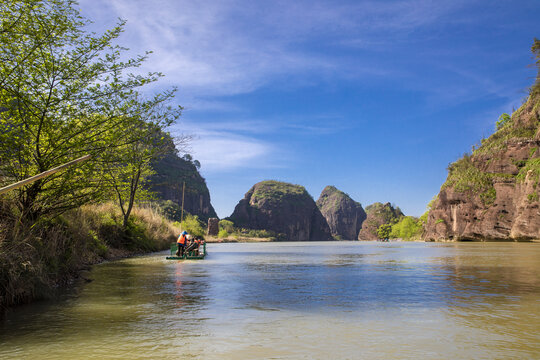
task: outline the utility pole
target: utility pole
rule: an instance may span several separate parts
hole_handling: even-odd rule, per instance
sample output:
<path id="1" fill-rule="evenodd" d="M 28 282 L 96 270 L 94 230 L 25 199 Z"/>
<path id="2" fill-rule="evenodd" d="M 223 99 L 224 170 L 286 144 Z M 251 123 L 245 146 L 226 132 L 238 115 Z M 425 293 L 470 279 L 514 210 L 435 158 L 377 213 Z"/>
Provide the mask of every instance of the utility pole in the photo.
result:
<path id="1" fill-rule="evenodd" d="M 183 221 L 184 206 L 184 202 L 185 186 L 185 181 L 183 182 L 182 199 L 181 216 L 181 225 Z M 182 229 L 182 224 L 181 226 L 181 231 Z"/>

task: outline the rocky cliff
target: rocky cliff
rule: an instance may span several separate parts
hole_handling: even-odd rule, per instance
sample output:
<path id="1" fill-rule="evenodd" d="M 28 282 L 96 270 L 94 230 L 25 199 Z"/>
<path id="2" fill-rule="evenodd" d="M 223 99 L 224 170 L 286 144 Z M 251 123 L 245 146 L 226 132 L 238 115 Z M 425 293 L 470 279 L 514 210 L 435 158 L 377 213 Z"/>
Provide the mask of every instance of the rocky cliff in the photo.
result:
<path id="1" fill-rule="evenodd" d="M 398 222 L 400 218 L 404 216 L 401 210 L 397 207 L 395 208 L 389 203 L 382 204 L 382 203 L 377 202 L 366 207 L 367 218 L 363 223 L 360 231 L 358 235 L 359 240 L 378 240 L 377 229 L 383 224 L 394 224 Z"/>
<path id="2" fill-rule="evenodd" d="M 522 106 L 491 136 L 482 142 L 480 147 L 449 166 L 449 175 L 429 213 L 424 237 L 429 240 L 449 239 L 454 240 L 523 240 L 540 239 L 539 177 L 540 171 L 540 93 L 533 91 L 527 102 Z"/>
<path id="3" fill-rule="evenodd" d="M 230 218 L 237 227 L 252 229 L 263 229 L 284 234 L 287 240 L 296 241 L 332 240 L 329 227 L 315 202 L 305 189 L 301 186 L 275 181 L 264 181 L 256 184 L 246 193 L 243 199 L 239 202 Z"/>
<path id="4" fill-rule="evenodd" d="M 531 88 L 527 101 L 510 116 L 503 114 L 497 122 L 497 131 L 487 139 L 484 139 L 478 148 L 449 166 L 448 176 L 430 210 L 423 238 L 430 240 L 504 240 L 523 241 L 540 239 L 540 205 L 539 201 L 540 163 L 540 40 L 535 39 L 532 50 L 536 57 L 536 63 L 538 70 L 536 81 Z"/>
<path id="5" fill-rule="evenodd" d="M 326 186 L 323 190 L 316 204 L 325 218 L 330 228 L 331 233 L 334 238 L 349 240 L 356 240 L 363 222 L 366 218 L 366 213 L 360 204 L 352 199 L 345 193 L 332 186 Z"/>
<path id="6" fill-rule="evenodd" d="M 205 180 L 200 174 L 195 163 L 187 159 L 180 158 L 175 151 L 170 151 L 160 159 L 151 163 L 155 173 L 150 179 L 150 190 L 156 193 L 158 198 L 162 200 L 170 200 L 179 208 L 182 203 L 182 188 L 185 181 L 184 210 L 193 215 L 197 215 L 202 220 L 206 222 L 210 217 L 217 217 L 216 213 L 210 201 L 210 195 Z M 179 220 L 179 216 L 175 216 L 175 220 Z"/>

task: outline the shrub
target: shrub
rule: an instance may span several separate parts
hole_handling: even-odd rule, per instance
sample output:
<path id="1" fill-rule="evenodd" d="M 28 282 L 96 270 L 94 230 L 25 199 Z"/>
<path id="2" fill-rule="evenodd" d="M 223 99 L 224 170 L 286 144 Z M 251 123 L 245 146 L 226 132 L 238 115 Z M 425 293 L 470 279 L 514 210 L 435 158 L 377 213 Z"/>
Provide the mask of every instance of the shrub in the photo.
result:
<path id="1" fill-rule="evenodd" d="M 421 220 L 415 218 L 410 216 L 406 216 L 401 219 L 397 224 L 392 225 L 390 236 L 390 238 L 401 238 L 407 240 L 421 235 L 423 229 Z"/>
<path id="2" fill-rule="evenodd" d="M 206 234 L 206 232 L 203 224 L 196 215 L 187 214 L 184 219 L 180 225 L 181 229 L 186 231 L 190 234 L 196 236 L 204 238 Z"/>
<path id="3" fill-rule="evenodd" d="M 505 113 L 504 113 L 502 114 L 501 114 L 496 123 L 496 130 L 499 130 L 503 128 L 506 124 L 510 122 L 511 118 L 509 114 Z"/>
<path id="4" fill-rule="evenodd" d="M 234 224 L 233 222 L 229 220 L 224 219 L 219 221 L 219 228 L 224 230 L 229 233 L 233 233 L 234 231 Z"/>

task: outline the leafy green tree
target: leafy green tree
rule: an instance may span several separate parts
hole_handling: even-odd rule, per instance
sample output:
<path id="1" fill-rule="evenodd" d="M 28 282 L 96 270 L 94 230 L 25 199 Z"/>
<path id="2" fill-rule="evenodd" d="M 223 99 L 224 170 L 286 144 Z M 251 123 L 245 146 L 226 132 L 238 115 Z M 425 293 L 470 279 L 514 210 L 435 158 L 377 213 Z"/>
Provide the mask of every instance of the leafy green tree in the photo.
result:
<path id="1" fill-rule="evenodd" d="M 183 221 L 180 224 L 181 229 L 186 231 L 190 234 L 196 236 L 202 237 L 204 238 L 206 234 L 206 231 L 203 224 L 196 215 L 186 214 Z"/>
<path id="2" fill-rule="evenodd" d="M 234 223 L 232 221 L 224 219 L 223 219 L 219 221 L 219 228 L 224 230 L 230 234 L 231 234 L 235 231 L 234 227 Z"/>
<path id="3" fill-rule="evenodd" d="M 127 73 L 142 64 L 148 54 L 121 61 L 125 49 L 113 43 L 123 30 L 124 22 L 100 35 L 87 32 L 84 27 L 90 22 L 80 15 L 74 0 L 14 0 L 1 2 L 0 9 L 1 24 L 0 33 L 0 162 L 1 182 L 5 184 L 26 178 L 86 154 L 92 155 L 92 159 L 76 167 L 39 180 L 16 191 L 17 203 L 22 215 L 31 220 L 46 214 L 54 215 L 88 202 L 102 199 L 107 188 L 105 175 L 109 168 L 109 154 L 126 150 L 128 145 L 140 142 L 144 132 L 131 133 L 127 130 L 134 128 L 134 118 L 161 128 L 171 124 L 180 114 L 180 109 L 166 105 L 174 95 L 175 89 L 162 92 L 146 100 L 141 100 L 138 89 L 159 79 L 163 75 L 154 72 L 142 76 Z"/>
<path id="4" fill-rule="evenodd" d="M 498 119 L 496 123 L 496 130 L 500 130 L 502 128 L 511 120 L 511 116 L 509 114 L 505 113 L 503 113 Z"/>
<path id="5" fill-rule="evenodd" d="M 537 74 L 536 81 L 531 90 L 531 94 L 534 95 L 539 93 L 540 91 L 540 40 L 536 38 L 535 38 L 532 46 L 531 49 L 535 57 L 536 63 L 538 70 Z"/>
<path id="6" fill-rule="evenodd" d="M 421 221 L 411 216 L 405 216 L 396 224 L 392 225 L 391 230 L 390 238 L 401 238 L 405 240 L 411 239 L 412 237 L 421 235 L 422 229 L 422 225 Z"/>
<path id="7" fill-rule="evenodd" d="M 381 224 L 377 230 L 377 234 L 380 239 L 388 239 L 392 230 L 392 225 L 390 224 Z"/>

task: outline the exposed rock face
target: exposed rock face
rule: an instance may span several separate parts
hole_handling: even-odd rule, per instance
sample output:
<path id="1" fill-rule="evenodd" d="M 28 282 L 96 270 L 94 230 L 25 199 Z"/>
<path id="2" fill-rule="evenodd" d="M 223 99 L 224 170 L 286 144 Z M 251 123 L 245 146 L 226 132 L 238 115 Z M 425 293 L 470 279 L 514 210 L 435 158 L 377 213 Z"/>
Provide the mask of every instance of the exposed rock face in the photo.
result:
<path id="1" fill-rule="evenodd" d="M 332 236 L 345 240 L 356 240 L 363 222 L 366 218 L 366 213 L 360 204 L 352 199 L 346 194 L 333 186 L 326 186 L 317 201 L 317 205 L 329 225 Z"/>
<path id="2" fill-rule="evenodd" d="M 184 210 L 193 215 L 197 215 L 202 220 L 206 222 L 210 217 L 217 217 L 216 213 L 210 201 L 210 195 L 204 178 L 201 176 L 196 167 L 192 162 L 178 157 L 173 151 L 151 165 L 157 173 L 150 178 L 150 190 L 157 193 L 158 197 L 163 200 L 170 200 L 180 207 L 182 204 L 182 192 L 183 182 L 185 182 L 184 205 Z"/>
<path id="3" fill-rule="evenodd" d="M 511 120 L 488 139 L 482 142 L 482 146 L 473 152 L 472 156 L 464 157 L 449 167 L 449 175 L 430 211 L 424 235 L 427 240 L 525 240 L 540 239 L 540 205 L 539 201 L 540 155 L 540 94 L 532 95 L 525 104 L 513 114 Z"/>
<path id="4" fill-rule="evenodd" d="M 398 206 L 395 208 L 389 203 L 382 204 L 382 203 L 377 202 L 366 207 L 367 218 L 363 223 L 360 231 L 358 235 L 359 240 L 378 240 L 377 229 L 383 224 L 393 224 L 399 221 L 400 218 L 404 215 Z"/>
<path id="5" fill-rule="evenodd" d="M 217 236 L 219 232 L 219 219 L 217 218 L 210 218 L 208 220 L 207 235 L 210 236 Z"/>
<path id="6" fill-rule="evenodd" d="M 287 240 L 294 241 L 319 241 L 332 240 L 329 227 L 320 211 L 312 198 L 303 186 L 274 181 L 264 181 L 256 184 L 245 194 L 244 199 L 240 200 L 230 218 L 234 222 L 235 226 L 252 229 L 264 229 L 284 234 Z"/>

